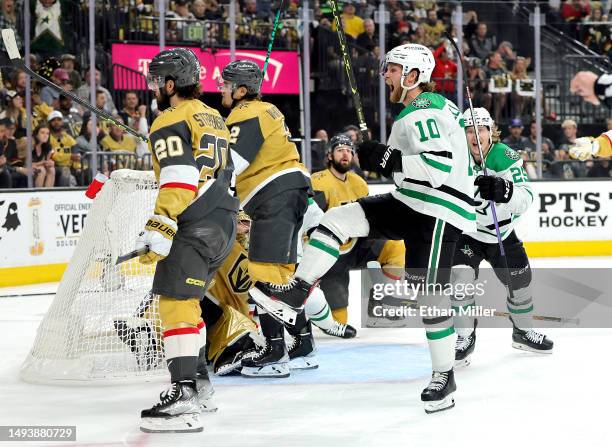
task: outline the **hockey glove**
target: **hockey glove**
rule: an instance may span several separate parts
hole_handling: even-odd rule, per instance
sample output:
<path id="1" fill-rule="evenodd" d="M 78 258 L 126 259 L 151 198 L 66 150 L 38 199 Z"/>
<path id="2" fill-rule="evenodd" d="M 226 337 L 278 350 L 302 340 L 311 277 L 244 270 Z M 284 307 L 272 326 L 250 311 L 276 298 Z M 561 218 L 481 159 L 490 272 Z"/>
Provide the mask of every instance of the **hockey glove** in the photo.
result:
<path id="1" fill-rule="evenodd" d="M 360 144 L 357 152 L 359 159 L 361 169 L 368 171 L 373 171 L 377 172 L 385 177 L 391 177 L 393 172 L 400 171 L 402 167 L 401 152 L 397 149 L 385 145 L 375 140 L 369 140 Z"/>
<path id="2" fill-rule="evenodd" d="M 485 200 L 489 200 L 498 203 L 508 203 L 512 197 L 513 191 L 513 183 L 500 177 L 492 176 L 481 176 L 476 177 L 475 183 L 480 189 L 480 196 Z"/>
<path id="3" fill-rule="evenodd" d="M 137 250 L 147 247 L 149 251 L 145 254 L 141 255 L 139 259 L 142 264 L 150 264 L 164 259 L 168 254 L 171 248 L 172 242 L 177 230 L 177 225 L 173 220 L 167 217 L 159 215 L 153 215 L 148 221 L 143 232 L 140 233 L 136 243 Z"/>
<path id="4" fill-rule="evenodd" d="M 576 139 L 573 146 L 569 148 L 569 153 L 570 157 L 578 160 L 583 161 L 590 159 L 595 155 L 596 157 L 599 147 L 599 145 L 597 141 L 590 137 L 582 137 L 577 139 Z"/>

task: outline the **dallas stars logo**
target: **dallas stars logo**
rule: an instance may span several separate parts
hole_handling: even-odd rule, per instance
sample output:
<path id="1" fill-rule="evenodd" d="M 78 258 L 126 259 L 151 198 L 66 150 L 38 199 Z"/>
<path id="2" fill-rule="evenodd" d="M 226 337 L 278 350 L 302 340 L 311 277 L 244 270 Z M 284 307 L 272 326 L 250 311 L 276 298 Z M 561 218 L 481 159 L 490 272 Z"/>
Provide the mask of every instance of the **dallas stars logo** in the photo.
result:
<path id="1" fill-rule="evenodd" d="M 470 246 L 466 244 L 463 249 L 462 247 L 460 250 L 460 251 L 469 258 L 473 257 L 474 255 L 474 253 Z"/>
<path id="2" fill-rule="evenodd" d="M 423 109 L 428 107 L 431 105 L 431 101 L 429 99 L 425 98 L 417 98 L 411 103 L 413 107 Z"/>
<path id="3" fill-rule="evenodd" d="M 510 148 L 506 148 L 505 151 L 505 155 L 512 160 L 518 160 L 520 157 L 520 155 L 515 151 Z"/>

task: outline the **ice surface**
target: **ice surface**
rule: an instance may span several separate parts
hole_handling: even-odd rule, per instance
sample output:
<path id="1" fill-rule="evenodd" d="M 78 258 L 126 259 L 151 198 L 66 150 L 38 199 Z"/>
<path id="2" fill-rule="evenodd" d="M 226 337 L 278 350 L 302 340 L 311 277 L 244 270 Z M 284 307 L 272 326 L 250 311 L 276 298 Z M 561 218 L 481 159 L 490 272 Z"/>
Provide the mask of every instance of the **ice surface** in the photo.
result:
<path id="1" fill-rule="evenodd" d="M 419 396 L 430 375 L 429 356 L 423 331 L 404 329 L 361 329 L 356 340 L 340 340 L 317 333 L 320 369 L 312 371 L 293 372 L 289 379 L 245 379 L 238 377 L 213 378 L 216 388 L 215 401 L 220 408 L 217 414 L 203 414 L 204 432 L 197 434 L 146 434 L 138 431 L 139 412 L 156 401 L 157 395 L 166 385 L 164 379 L 135 385 L 92 387 L 42 386 L 23 383 L 19 378 L 19 369 L 34 340 L 36 329 L 52 299 L 51 295 L 0 298 L 0 425 L 77 425 L 77 442 L 49 443 L 44 445 L 135 446 L 220 446 L 429 446 L 612 446 L 609 408 L 612 395 L 608 382 L 612 364 L 610 353 L 612 330 L 596 329 L 558 329 L 545 331 L 555 341 L 555 353 L 549 356 L 540 356 L 511 349 L 511 329 L 479 329 L 476 350 L 469 367 L 457 370 L 456 408 L 433 415 L 425 415 Z M 537 267 L 610 267 L 611 258 L 576 258 L 533 261 Z M 0 289 L 0 295 L 49 293 L 55 290 L 56 284 Z M 358 282 L 352 277 L 350 321 L 359 325 Z"/>

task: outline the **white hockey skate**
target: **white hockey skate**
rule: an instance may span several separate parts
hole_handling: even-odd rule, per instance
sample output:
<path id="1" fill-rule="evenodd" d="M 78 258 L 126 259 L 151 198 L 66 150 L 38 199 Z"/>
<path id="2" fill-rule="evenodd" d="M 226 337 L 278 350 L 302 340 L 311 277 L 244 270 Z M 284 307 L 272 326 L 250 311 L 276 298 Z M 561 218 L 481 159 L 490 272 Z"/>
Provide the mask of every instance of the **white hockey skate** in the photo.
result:
<path id="1" fill-rule="evenodd" d="M 198 396 L 195 381 L 184 381 L 182 382 L 173 382 L 169 388 L 160 394 L 160 401 L 150 409 L 142 410 L 140 428 L 142 432 L 157 433 L 176 433 L 199 432 L 203 430 L 203 426 L 200 420 L 200 404 L 198 400 Z"/>

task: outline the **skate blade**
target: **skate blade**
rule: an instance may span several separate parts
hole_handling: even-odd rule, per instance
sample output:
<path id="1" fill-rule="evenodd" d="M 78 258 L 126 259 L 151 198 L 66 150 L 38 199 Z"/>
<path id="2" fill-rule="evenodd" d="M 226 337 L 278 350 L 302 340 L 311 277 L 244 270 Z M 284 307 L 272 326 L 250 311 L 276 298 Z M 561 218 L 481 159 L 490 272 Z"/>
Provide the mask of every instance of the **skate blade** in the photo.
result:
<path id="1" fill-rule="evenodd" d="M 220 376 L 224 376 L 232 373 L 239 369 L 241 365 L 242 359 L 240 359 L 240 361 L 229 364 L 223 366 L 218 368 L 214 373 L 215 375 Z"/>
<path id="2" fill-rule="evenodd" d="M 443 399 L 438 401 L 434 401 L 424 402 L 425 412 L 428 414 L 430 414 L 450 409 L 455 406 L 455 401 L 453 395 L 455 393 L 451 393 Z"/>
<path id="3" fill-rule="evenodd" d="M 366 328 L 402 328 L 407 327 L 406 321 L 402 320 L 390 320 L 385 318 L 373 317 L 369 317 L 366 321 Z"/>
<path id="4" fill-rule="evenodd" d="M 204 413 L 212 413 L 218 411 L 218 407 L 212 400 L 208 399 L 204 400 L 199 400 L 200 406 L 200 410 Z"/>
<path id="5" fill-rule="evenodd" d="M 319 366 L 319 364 L 315 357 L 297 357 L 289 361 L 289 370 L 304 370 L 317 369 Z"/>
<path id="6" fill-rule="evenodd" d="M 255 287 L 249 290 L 249 294 L 257 304 L 264 308 L 271 316 L 281 323 L 285 323 L 291 326 L 295 325 L 298 312 L 282 302 L 272 299 Z M 300 310 L 303 308 L 303 305 Z"/>
<path id="7" fill-rule="evenodd" d="M 516 349 L 534 353 L 541 354 L 552 354 L 553 350 L 554 349 L 544 350 L 540 350 L 532 348 L 527 345 L 520 343 L 516 342 L 512 342 L 512 347 Z"/>
<path id="8" fill-rule="evenodd" d="M 287 362 L 286 363 L 278 364 L 268 365 L 260 367 L 242 367 L 241 374 L 243 377 L 252 378 L 286 378 L 290 376 L 290 370 Z"/>
<path id="9" fill-rule="evenodd" d="M 454 364 L 454 368 L 461 368 L 469 366 L 471 363 L 471 356 L 469 356 L 461 360 L 455 360 Z"/>
<path id="10" fill-rule="evenodd" d="M 203 425 L 200 419 L 200 413 L 188 413 L 172 417 L 148 418 L 141 418 L 140 430 L 147 433 L 182 433 L 199 432 L 203 431 Z"/>

